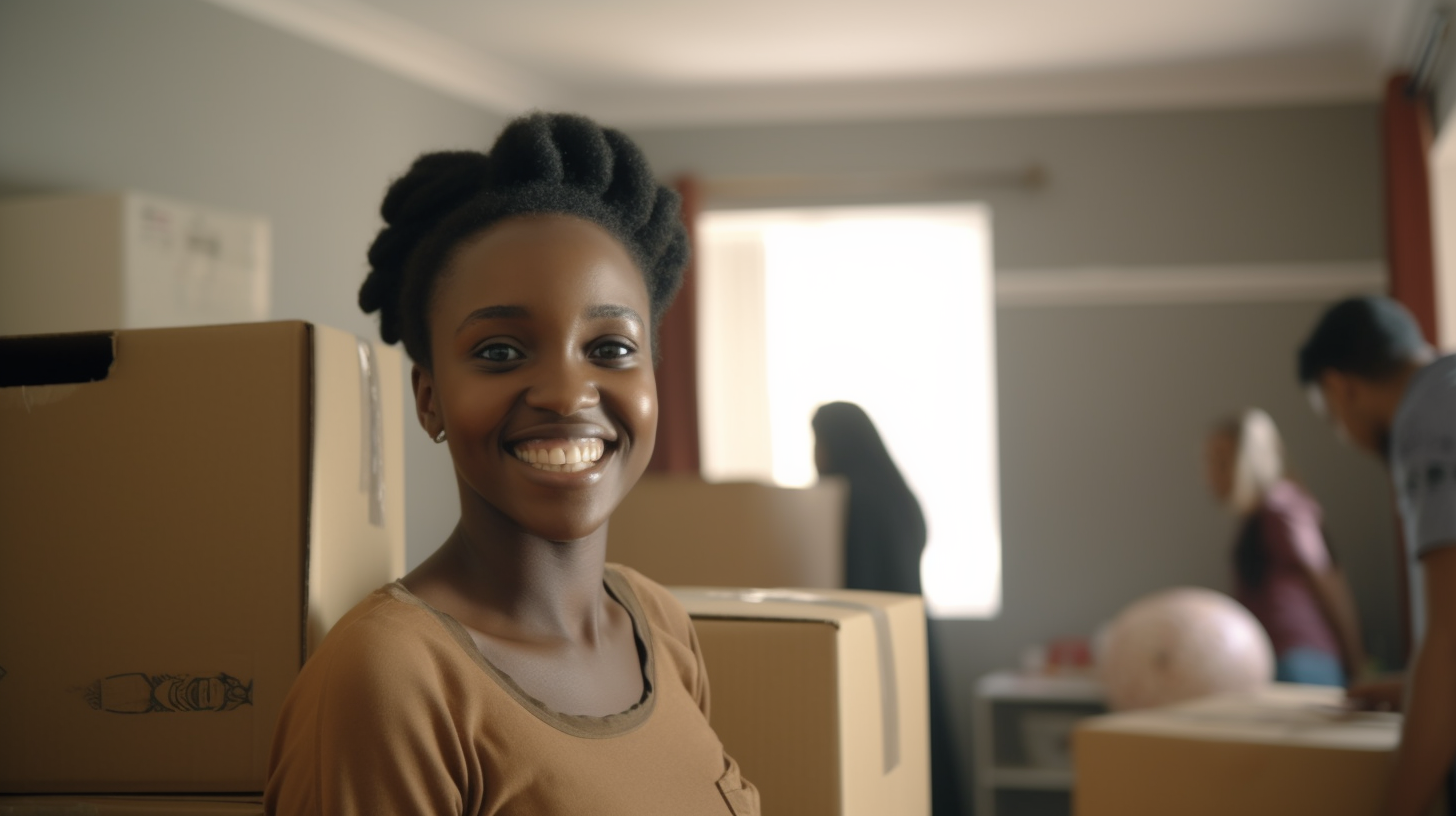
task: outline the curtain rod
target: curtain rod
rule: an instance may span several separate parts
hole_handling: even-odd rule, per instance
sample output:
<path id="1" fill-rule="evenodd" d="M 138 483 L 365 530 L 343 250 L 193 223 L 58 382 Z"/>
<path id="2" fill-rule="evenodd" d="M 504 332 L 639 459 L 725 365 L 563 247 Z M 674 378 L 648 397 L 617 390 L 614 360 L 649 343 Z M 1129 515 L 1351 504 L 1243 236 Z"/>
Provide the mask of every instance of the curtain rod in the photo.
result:
<path id="1" fill-rule="evenodd" d="M 710 176 L 697 179 L 698 189 L 705 199 L 715 202 L 834 199 L 841 198 L 902 198 L 912 196 L 943 197 L 954 194 L 979 194 L 990 190 L 1032 191 L 1042 188 L 1047 182 L 1047 172 L 1039 165 L 1029 165 L 1022 168 L 1003 170 L 889 173 L 864 173 Z"/>

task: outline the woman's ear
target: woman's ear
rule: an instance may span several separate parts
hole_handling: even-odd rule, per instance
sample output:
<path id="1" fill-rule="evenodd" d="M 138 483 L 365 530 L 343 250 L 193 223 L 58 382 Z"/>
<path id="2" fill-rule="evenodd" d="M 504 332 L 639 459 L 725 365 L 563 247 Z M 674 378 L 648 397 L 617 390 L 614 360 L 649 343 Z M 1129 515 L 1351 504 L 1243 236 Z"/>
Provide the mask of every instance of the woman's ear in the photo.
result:
<path id="1" fill-rule="evenodd" d="M 432 374 L 429 370 L 415 363 L 412 368 L 411 374 L 417 414 L 421 426 L 431 438 L 435 438 L 444 428 L 438 409 Z"/>

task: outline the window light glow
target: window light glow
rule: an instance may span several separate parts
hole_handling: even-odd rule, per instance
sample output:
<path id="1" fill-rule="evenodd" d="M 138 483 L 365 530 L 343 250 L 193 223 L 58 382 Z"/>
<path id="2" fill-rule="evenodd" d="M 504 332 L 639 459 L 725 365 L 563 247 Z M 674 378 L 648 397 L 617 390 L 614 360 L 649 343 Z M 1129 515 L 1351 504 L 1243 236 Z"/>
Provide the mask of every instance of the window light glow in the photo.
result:
<path id="1" fill-rule="evenodd" d="M 818 405 L 838 399 L 858 403 L 869 413 L 922 506 L 931 533 L 921 569 L 927 604 L 936 617 L 993 617 L 1000 607 L 1000 550 L 992 279 L 988 213 L 982 206 L 852 208 L 707 213 L 700 225 L 700 365 L 705 475 L 714 480 L 757 479 L 798 487 L 814 482 L 812 415 Z"/>

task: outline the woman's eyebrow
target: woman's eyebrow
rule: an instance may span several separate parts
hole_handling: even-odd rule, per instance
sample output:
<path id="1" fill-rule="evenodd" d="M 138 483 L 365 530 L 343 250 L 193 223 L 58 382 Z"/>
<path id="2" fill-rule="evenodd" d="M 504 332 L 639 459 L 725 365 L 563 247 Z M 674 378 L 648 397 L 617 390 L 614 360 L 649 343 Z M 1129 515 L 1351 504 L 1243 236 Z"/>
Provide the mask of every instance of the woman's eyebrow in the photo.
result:
<path id="1" fill-rule="evenodd" d="M 590 319 L 613 318 L 628 319 L 636 322 L 641 325 L 645 325 L 644 321 L 636 311 L 626 306 L 611 304 L 603 304 L 590 307 L 585 314 Z"/>
<path id="2" fill-rule="evenodd" d="M 494 319 L 517 319 L 529 317 L 528 309 L 520 306 L 506 305 L 497 305 L 480 308 L 473 311 L 465 318 L 457 329 L 457 335 L 471 324 L 478 321 Z"/>

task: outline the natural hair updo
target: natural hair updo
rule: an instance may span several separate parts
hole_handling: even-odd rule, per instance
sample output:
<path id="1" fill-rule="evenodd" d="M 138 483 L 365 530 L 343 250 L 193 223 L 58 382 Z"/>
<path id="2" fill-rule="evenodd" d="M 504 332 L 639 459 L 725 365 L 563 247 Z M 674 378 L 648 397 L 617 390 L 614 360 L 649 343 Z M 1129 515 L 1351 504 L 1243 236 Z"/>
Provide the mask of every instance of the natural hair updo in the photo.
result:
<path id="1" fill-rule="evenodd" d="M 510 121 L 488 153 L 469 151 L 428 153 L 419 157 L 405 175 L 391 185 L 380 208 L 386 224 L 369 249 L 370 270 L 359 292 L 359 306 L 367 313 L 379 312 L 381 338 L 388 343 L 402 341 L 409 356 L 421 366 L 431 366 L 427 316 L 434 285 L 460 243 L 507 217 L 535 214 L 565 214 L 587 219 L 604 228 L 626 247 L 642 273 L 651 304 L 652 335 L 680 285 L 688 251 L 686 231 L 680 220 L 678 194 L 656 182 L 640 150 L 624 134 L 577 115 L 536 113 Z"/>

